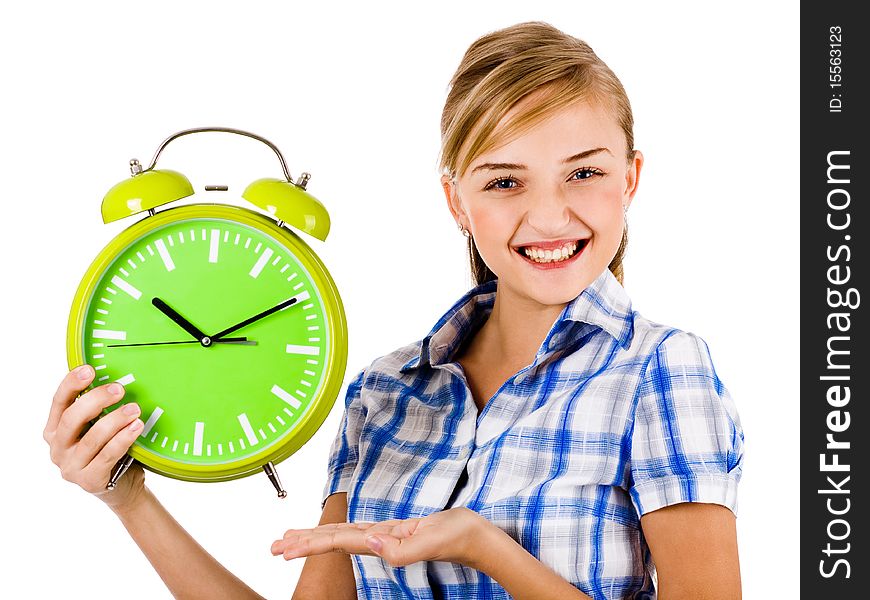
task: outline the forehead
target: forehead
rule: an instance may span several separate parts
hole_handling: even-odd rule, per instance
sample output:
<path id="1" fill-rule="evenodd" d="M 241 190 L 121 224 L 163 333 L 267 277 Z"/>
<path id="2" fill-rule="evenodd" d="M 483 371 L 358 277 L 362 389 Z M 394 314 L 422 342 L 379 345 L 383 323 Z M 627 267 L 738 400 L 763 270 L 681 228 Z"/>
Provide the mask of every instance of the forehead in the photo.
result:
<path id="1" fill-rule="evenodd" d="M 592 148 L 608 148 L 614 157 L 625 153 L 624 134 L 612 111 L 599 103 L 591 103 L 585 100 L 575 102 L 555 111 L 499 143 L 493 148 L 476 157 L 471 163 L 469 171 L 477 165 L 492 162 L 520 162 L 531 165 L 536 162 L 549 163 L 556 159 L 560 161 L 567 157 Z M 536 100 L 532 98 L 520 102 L 501 119 L 493 134 L 496 138 L 519 117 L 528 112 L 530 108 L 529 103 Z"/>

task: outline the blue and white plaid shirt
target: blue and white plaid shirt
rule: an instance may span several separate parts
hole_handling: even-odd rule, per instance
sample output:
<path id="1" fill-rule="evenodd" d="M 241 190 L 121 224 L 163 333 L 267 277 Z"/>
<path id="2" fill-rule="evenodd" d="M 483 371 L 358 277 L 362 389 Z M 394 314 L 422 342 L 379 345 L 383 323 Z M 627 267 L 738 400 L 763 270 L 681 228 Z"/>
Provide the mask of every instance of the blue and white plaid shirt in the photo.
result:
<path id="1" fill-rule="evenodd" d="M 481 325 L 493 307 L 497 281 L 473 288 L 436 323 L 429 336 L 372 362 L 348 385 L 345 413 L 330 455 L 324 499 L 334 492 L 347 492 L 349 522 L 421 517 L 450 507 L 467 506 L 502 528 L 529 552 L 593 599 L 654 598 L 654 564 L 640 528 L 640 515 L 680 502 L 717 503 L 734 511 L 743 455 L 743 433 L 733 401 L 714 370 L 707 344 L 698 336 L 649 321 L 633 310 L 626 292 L 608 269 L 566 306 L 541 345 L 533 362 L 507 381 L 479 412 L 454 355 L 465 339 Z M 362 598 L 493 599 L 510 598 L 501 586 L 482 573 L 452 562 L 422 562 L 394 569 L 377 556 L 353 556 L 358 595 Z"/>

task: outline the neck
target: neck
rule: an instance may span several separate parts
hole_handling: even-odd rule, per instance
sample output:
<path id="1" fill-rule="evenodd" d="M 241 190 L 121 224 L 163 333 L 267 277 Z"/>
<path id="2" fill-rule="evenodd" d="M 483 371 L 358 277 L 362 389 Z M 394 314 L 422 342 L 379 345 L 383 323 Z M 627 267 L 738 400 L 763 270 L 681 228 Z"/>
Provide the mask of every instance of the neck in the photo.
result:
<path id="1" fill-rule="evenodd" d="M 492 311 L 487 320 L 476 335 L 475 344 L 486 356 L 489 363 L 527 366 L 532 363 L 538 349 L 566 304 L 543 305 L 530 299 L 519 296 L 499 284 Z"/>

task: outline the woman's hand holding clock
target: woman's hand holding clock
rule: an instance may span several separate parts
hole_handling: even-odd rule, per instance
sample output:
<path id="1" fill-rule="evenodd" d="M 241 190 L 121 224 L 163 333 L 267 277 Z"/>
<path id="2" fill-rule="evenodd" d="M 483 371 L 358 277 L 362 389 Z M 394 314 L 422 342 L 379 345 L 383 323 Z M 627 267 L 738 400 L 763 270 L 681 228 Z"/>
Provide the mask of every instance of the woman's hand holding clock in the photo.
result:
<path id="1" fill-rule="evenodd" d="M 87 424 L 99 416 L 104 409 L 120 401 L 124 395 L 124 387 L 117 383 L 102 385 L 78 396 L 91 382 L 96 373 L 90 365 L 82 365 L 67 374 L 61 382 L 54 396 L 43 437 L 50 447 L 51 460 L 60 468 L 63 478 L 78 485 L 101 499 L 115 511 L 130 505 L 144 489 L 144 474 L 141 467 L 135 463 L 113 491 L 106 491 L 106 485 L 114 466 L 125 454 L 143 429 L 139 406 L 134 403 L 126 404 L 99 419 L 89 429 Z"/>

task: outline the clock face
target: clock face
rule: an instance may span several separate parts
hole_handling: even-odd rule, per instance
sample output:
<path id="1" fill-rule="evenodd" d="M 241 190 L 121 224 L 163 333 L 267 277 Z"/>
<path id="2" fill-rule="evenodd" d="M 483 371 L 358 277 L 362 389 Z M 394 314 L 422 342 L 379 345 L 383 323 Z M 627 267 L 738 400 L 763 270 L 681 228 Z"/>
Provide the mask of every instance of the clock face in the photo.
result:
<path id="1" fill-rule="evenodd" d="M 336 341 L 335 308 L 323 288 L 322 274 L 309 271 L 301 242 L 295 247 L 288 242 L 292 236 L 256 226 L 256 221 L 209 217 L 175 219 L 137 235 L 94 275 L 79 324 L 82 359 L 96 369 L 95 386 L 116 381 L 126 386 L 124 401 L 139 403 L 145 427 L 130 453 L 139 459 L 146 458 L 160 464 L 173 464 L 192 472 L 238 473 L 264 457 L 253 469 L 280 453 L 318 402 L 328 404 L 322 420 L 335 398 L 335 365 L 330 363 L 334 343 L 345 344 L 343 336 Z M 176 316 L 210 338 L 204 341 L 172 317 Z M 289 301 L 288 305 L 262 317 L 265 312 Z M 343 356 L 337 376 L 343 378 Z"/>

